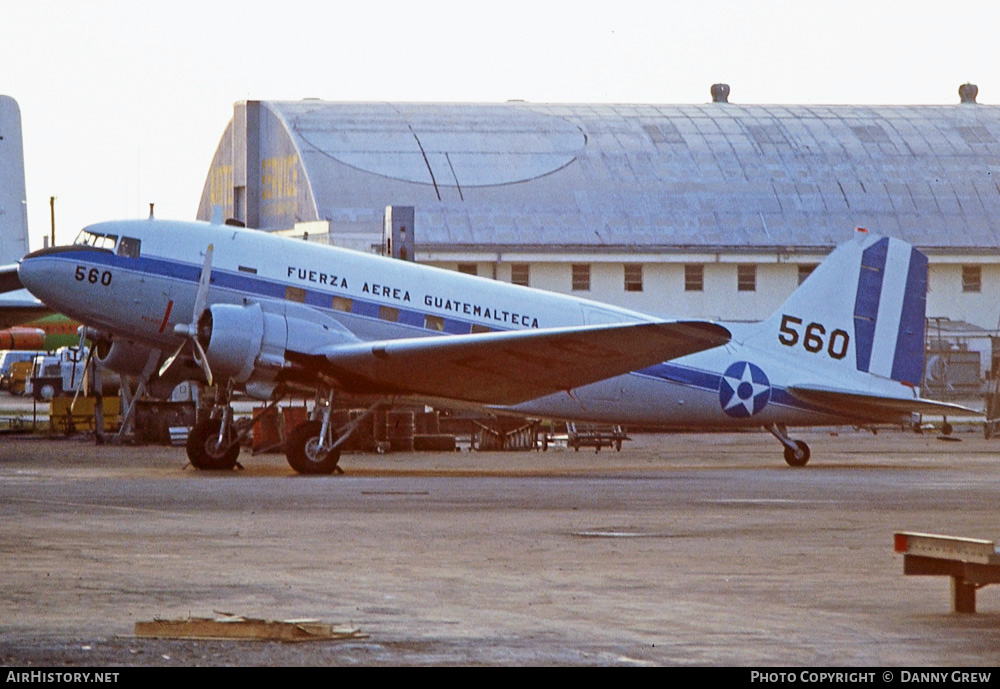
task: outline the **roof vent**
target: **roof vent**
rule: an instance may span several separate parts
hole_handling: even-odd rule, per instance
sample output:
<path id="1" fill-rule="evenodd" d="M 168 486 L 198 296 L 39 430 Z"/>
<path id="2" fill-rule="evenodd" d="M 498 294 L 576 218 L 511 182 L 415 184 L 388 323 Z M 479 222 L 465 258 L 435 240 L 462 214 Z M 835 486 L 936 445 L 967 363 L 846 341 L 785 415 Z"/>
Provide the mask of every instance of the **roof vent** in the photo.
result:
<path id="1" fill-rule="evenodd" d="M 975 84 L 965 83 L 959 87 L 958 93 L 959 92 L 961 103 L 966 103 L 975 104 L 978 93 L 978 88 Z"/>
<path id="2" fill-rule="evenodd" d="M 730 85 L 723 83 L 718 83 L 711 86 L 711 93 L 713 102 L 720 103 L 728 103 L 728 99 L 730 92 Z"/>

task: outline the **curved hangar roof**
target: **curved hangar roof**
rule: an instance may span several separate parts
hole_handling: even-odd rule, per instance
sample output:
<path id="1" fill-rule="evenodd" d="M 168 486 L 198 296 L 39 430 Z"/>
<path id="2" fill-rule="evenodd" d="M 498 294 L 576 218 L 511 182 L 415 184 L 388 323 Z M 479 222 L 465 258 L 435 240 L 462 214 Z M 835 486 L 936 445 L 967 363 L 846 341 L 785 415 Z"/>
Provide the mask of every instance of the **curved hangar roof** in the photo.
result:
<path id="1" fill-rule="evenodd" d="M 215 156 L 201 200 L 199 218 L 209 219 L 214 204 L 253 227 L 284 230 L 299 221 L 330 220 L 331 232 L 380 234 L 386 205 L 414 206 L 416 238 L 422 248 L 473 247 L 621 249 L 827 247 L 838 244 L 856 225 L 905 238 L 925 248 L 996 250 L 1000 245 L 1000 107 L 983 105 L 923 106 L 807 106 L 712 104 L 686 105 L 420 104 L 250 101 L 238 104 Z"/>

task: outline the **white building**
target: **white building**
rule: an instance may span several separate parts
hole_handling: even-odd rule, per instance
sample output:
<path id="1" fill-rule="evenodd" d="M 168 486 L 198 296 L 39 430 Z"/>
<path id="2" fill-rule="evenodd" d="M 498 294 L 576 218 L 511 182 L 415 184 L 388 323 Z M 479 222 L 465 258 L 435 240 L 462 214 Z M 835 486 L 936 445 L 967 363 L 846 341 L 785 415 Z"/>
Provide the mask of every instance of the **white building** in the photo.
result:
<path id="1" fill-rule="evenodd" d="M 657 315 L 757 320 L 769 315 L 831 248 L 851 236 L 856 226 L 907 239 L 930 256 L 928 315 L 996 330 L 1000 306 L 1000 107 L 976 104 L 973 86 L 960 89 L 963 102 L 948 106 L 825 106 L 708 104 L 689 105 L 432 104 L 247 101 L 237 104 L 209 171 L 198 215 L 210 219 L 214 205 L 253 228 L 309 233 L 310 239 L 370 250 L 381 245 L 386 206 L 413 208 L 412 246 L 418 261 L 561 292 L 572 292 Z"/>

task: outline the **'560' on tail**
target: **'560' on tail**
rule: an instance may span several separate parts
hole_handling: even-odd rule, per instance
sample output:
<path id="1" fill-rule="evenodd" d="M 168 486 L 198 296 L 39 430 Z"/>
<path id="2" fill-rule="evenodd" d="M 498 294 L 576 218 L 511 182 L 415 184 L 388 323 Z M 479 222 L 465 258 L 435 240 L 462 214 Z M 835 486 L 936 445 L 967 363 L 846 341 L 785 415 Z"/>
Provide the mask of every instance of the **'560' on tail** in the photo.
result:
<path id="1" fill-rule="evenodd" d="M 902 240 L 877 236 L 860 229 L 854 240 L 841 245 L 816 269 L 773 316 L 762 324 L 761 329 L 784 349 L 785 354 L 808 360 L 814 369 L 835 384 L 841 376 L 861 373 L 918 387 L 922 379 L 928 263 L 926 256 Z"/>

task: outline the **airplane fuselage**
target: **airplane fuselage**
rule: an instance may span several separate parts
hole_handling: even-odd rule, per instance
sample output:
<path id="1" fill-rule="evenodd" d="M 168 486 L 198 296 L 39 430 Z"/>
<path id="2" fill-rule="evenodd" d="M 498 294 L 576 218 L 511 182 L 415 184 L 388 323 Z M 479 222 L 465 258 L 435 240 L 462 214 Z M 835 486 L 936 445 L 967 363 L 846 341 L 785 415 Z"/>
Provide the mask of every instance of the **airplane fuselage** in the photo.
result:
<path id="1" fill-rule="evenodd" d="M 49 306 L 98 330 L 167 352 L 182 342 L 173 327 L 191 321 L 205 249 L 214 245 L 209 302 L 239 305 L 259 303 L 274 309 L 306 307 L 338 322 L 360 341 L 559 327 L 603 323 L 656 322 L 656 317 L 580 298 L 533 289 L 393 259 L 226 226 L 157 220 L 104 222 L 87 228 L 92 236 L 116 239 L 54 248 L 33 253 L 21 264 L 21 280 Z M 829 371 L 818 371 L 809 358 L 789 360 L 779 343 L 761 340 L 761 332 L 751 324 L 732 323 L 730 344 L 510 407 L 517 412 L 544 417 L 668 427 L 757 427 L 771 424 L 812 425 L 843 423 L 846 419 L 812 406 L 786 392 L 786 381 L 822 384 L 829 381 Z M 844 358 L 855 343 L 833 339 L 816 356 Z M 851 323 L 826 323 L 823 332 L 847 332 Z"/>

